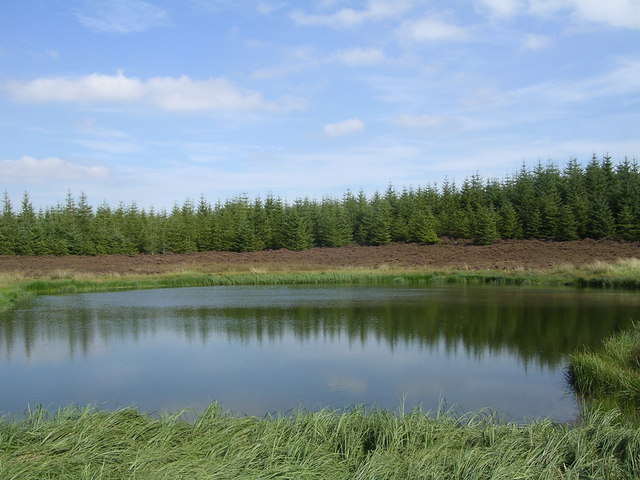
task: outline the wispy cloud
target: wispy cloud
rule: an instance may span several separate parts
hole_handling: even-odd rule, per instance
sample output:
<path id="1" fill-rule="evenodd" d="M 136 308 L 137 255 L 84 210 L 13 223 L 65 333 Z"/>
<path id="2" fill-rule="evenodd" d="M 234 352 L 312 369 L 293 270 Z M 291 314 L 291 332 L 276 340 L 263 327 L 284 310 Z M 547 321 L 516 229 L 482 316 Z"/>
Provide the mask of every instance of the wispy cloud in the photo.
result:
<path id="1" fill-rule="evenodd" d="M 535 34 L 528 34 L 525 39 L 522 45 L 522 50 L 530 50 L 534 51 L 543 49 L 549 47 L 553 44 L 553 40 L 550 36 Z"/>
<path id="2" fill-rule="evenodd" d="M 428 15 L 421 18 L 408 20 L 403 23 L 398 30 L 398 35 L 402 40 L 410 42 L 430 42 L 453 41 L 465 41 L 471 38 L 470 31 L 466 28 L 448 22 L 444 19 L 433 15 Z"/>
<path id="3" fill-rule="evenodd" d="M 153 27 L 167 25 L 170 17 L 166 11 L 156 6 L 141 0 L 87 0 L 83 9 L 76 12 L 77 18 L 83 26 L 95 32 L 104 33 L 126 34 L 145 31 Z"/>
<path id="4" fill-rule="evenodd" d="M 522 11 L 525 2 L 522 0 L 476 0 L 476 6 L 479 10 L 488 12 L 491 17 L 498 18 L 507 18 L 515 15 Z"/>
<path id="5" fill-rule="evenodd" d="M 103 166 L 78 164 L 56 158 L 37 159 L 29 156 L 24 156 L 17 160 L 6 160 L 0 159 L 0 180 L 4 183 L 14 183 L 41 184 L 54 180 L 104 179 L 108 177 L 110 173 L 108 169 Z"/>
<path id="6" fill-rule="evenodd" d="M 70 139 L 72 142 L 90 149 L 92 152 L 91 156 L 95 158 L 96 154 L 107 154 L 110 158 L 115 154 L 127 154 L 140 152 L 143 146 L 128 134 L 122 131 L 101 127 L 96 124 L 94 118 L 88 118 L 76 126 L 77 135 Z"/>
<path id="7" fill-rule="evenodd" d="M 142 104 L 168 111 L 188 112 L 224 110 L 265 110 L 272 111 L 298 109 L 302 103 L 295 99 L 282 99 L 278 101 L 266 101 L 259 92 L 239 89 L 225 78 L 216 78 L 204 80 L 194 80 L 187 76 L 175 77 L 152 77 L 145 80 L 134 77 L 128 77 L 120 72 L 115 75 L 92 74 L 77 78 L 57 77 L 42 78 L 26 82 L 9 82 L 5 86 L 14 100 L 27 103 L 63 102 L 68 103 L 91 104 Z"/>
<path id="8" fill-rule="evenodd" d="M 577 21 L 608 25 L 609 26 L 636 29 L 640 29 L 640 2 L 636 0 L 553 0 L 537 1 L 529 0 L 529 6 L 528 11 L 534 15 L 547 16 L 556 15 L 562 12 L 567 12 Z"/>
<path id="9" fill-rule="evenodd" d="M 335 28 L 340 27 L 357 27 L 368 21 L 381 21 L 400 17 L 411 8 L 411 3 L 406 1 L 396 1 L 370 0 L 364 9 L 343 8 L 333 13 L 327 14 L 310 14 L 306 13 L 301 10 L 296 10 L 291 13 L 291 17 L 298 26 L 326 26 Z"/>
<path id="10" fill-rule="evenodd" d="M 350 119 L 335 123 L 325 125 L 324 130 L 325 134 L 333 137 L 346 135 L 355 133 L 360 132 L 364 130 L 364 124 L 361 119 L 355 118 Z"/>
<path id="11" fill-rule="evenodd" d="M 545 99 L 553 104 L 581 102 L 592 102 L 599 98 L 616 97 L 635 95 L 640 94 L 640 58 L 625 58 L 618 61 L 617 65 L 607 72 L 580 79 L 552 80 L 513 90 L 500 96 L 504 102 L 517 102 L 526 100 L 539 105 L 541 99 Z M 630 96 L 629 100 L 633 101 Z"/>
<path id="12" fill-rule="evenodd" d="M 446 121 L 444 117 L 437 115 L 422 115 L 400 114 L 393 119 L 392 123 L 397 126 L 415 128 L 434 128 L 443 125 Z"/>
<path id="13" fill-rule="evenodd" d="M 381 49 L 373 48 L 364 48 L 357 47 L 336 51 L 332 57 L 336 60 L 349 66 L 369 66 L 378 64 L 385 60 L 385 56 Z"/>
<path id="14" fill-rule="evenodd" d="M 485 12 L 490 16 L 497 19 L 510 18 L 519 15 L 530 15 L 534 16 L 561 19 L 566 14 L 575 22 L 583 22 L 606 25 L 613 27 L 640 29 L 640 2 L 636 0 L 610 0 L 606 1 L 600 0 L 475 0 L 477 10 Z"/>

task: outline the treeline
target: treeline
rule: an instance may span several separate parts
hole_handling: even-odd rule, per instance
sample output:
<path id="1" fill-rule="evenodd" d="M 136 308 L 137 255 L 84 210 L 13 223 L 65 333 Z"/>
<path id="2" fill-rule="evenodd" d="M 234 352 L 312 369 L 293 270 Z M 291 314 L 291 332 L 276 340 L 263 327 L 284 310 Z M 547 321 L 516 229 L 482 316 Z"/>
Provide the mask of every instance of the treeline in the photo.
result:
<path id="1" fill-rule="evenodd" d="M 640 239 L 640 170 L 636 161 L 625 160 L 615 165 L 609 155 L 599 159 L 594 156 L 584 168 L 573 158 L 562 170 L 554 163 L 538 164 L 533 170 L 524 166 L 516 173 L 503 179 L 483 180 L 478 174 L 467 178 L 459 187 L 446 179 L 441 186 L 395 189 L 391 187 L 370 196 L 348 192 L 341 198 L 299 199 L 289 203 L 271 195 L 253 200 L 243 196 L 211 204 L 202 196 L 197 203 L 189 199 L 169 210 L 140 209 L 135 203 L 114 207 L 103 204 L 94 209 L 83 193 L 76 199 L 69 192 L 64 203 L 36 212 L 26 192 L 17 211 L 5 191 L 0 219 L 0 254 L 46 255 L 87 254 L 179 253 L 214 250 L 231 251 L 251 251 L 282 248 L 301 250 L 316 246 L 337 247 L 353 244 L 380 245 L 395 242 L 437 243 L 441 237 L 468 239 L 477 244 L 488 244 L 497 239 L 529 238 L 564 241 L 586 238 Z"/>

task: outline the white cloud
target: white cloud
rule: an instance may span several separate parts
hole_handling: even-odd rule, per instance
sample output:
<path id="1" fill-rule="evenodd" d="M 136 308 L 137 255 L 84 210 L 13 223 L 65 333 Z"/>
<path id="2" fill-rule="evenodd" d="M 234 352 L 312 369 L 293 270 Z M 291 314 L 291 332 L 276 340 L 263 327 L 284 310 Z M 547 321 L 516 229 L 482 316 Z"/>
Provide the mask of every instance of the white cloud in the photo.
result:
<path id="1" fill-rule="evenodd" d="M 167 12 L 160 8 L 141 0 L 96 0 L 86 3 L 86 10 L 77 12 L 77 18 L 83 26 L 95 32 L 101 32 L 123 34 L 145 31 L 153 27 L 165 25 L 170 21 Z"/>
<path id="2" fill-rule="evenodd" d="M 296 10 L 291 13 L 291 17 L 297 25 L 304 26 L 354 27 L 356 27 L 368 21 L 381 21 L 392 18 L 396 18 L 404 14 L 411 6 L 410 2 L 406 1 L 370 0 L 364 9 L 343 8 L 331 14 L 307 14 L 300 10 Z"/>
<path id="3" fill-rule="evenodd" d="M 40 78 L 26 83 L 10 82 L 8 88 L 14 99 L 22 102 L 37 103 L 54 101 L 63 102 L 92 103 L 131 102 L 144 95 L 144 88 L 142 83 L 139 79 L 126 77 L 120 72 L 116 75 L 103 75 L 94 73 L 83 77 L 72 79 L 61 77 Z"/>
<path id="4" fill-rule="evenodd" d="M 553 104 L 580 102 L 592 102 L 600 98 L 636 95 L 640 92 L 640 58 L 628 58 L 618 60 L 618 65 L 608 72 L 577 80 L 555 80 L 532 85 L 506 93 L 501 94 L 501 99 L 508 102 L 522 101 L 526 99 L 536 104 L 540 104 L 540 100 L 544 98 Z"/>
<path id="5" fill-rule="evenodd" d="M 571 13 L 574 18 L 580 21 L 605 24 L 610 26 L 627 28 L 640 29 L 640 0 L 635 0 L 529 0 L 529 10 L 532 14 L 546 16 L 555 15 L 563 11 Z"/>
<path id="6" fill-rule="evenodd" d="M 427 42 L 450 41 L 466 41 L 470 36 L 469 32 L 464 28 L 447 22 L 440 18 L 432 16 L 427 16 L 422 18 L 405 21 L 398 30 L 398 34 L 401 39 L 412 42 Z"/>
<path id="7" fill-rule="evenodd" d="M 341 136 L 345 135 L 359 132 L 364 130 L 364 124 L 361 119 L 356 118 L 352 118 L 347 120 L 331 124 L 324 125 L 324 131 L 326 135 L 333 136 Z"/>
<path id="8" fill-rule="evenodd" d="M 114 154 L 129 154 L 142 151 L 142 146 L 136 140 L 126 133 L 121 131 L 101 127 L 95 124 L 95 120 L 91 118 L 87 118 L 77 125 L 77 130 L 78 136 L 70 139 L 72 142 L 85 147 L 92 151 L 91 155 L 94 159 L 98 153 L 107 154 L 111 159 Z"/>
<path id="9" fill-rule="evenodd" d="M 553 44 L 553 39 L 548 36 L 536 34 L 528 34 L 525 38 L 522 47 L 523 50 L 538 50 L 549 47 Z"/>
<path id="10" fill-rule="evenodd" d="M 440 126 L 444 124 L 445 120 L 443 117 L 435 115 L 420 115 L 402 114 L 395 117 L 392 122 L 395 125 L 414 128 L 432 128 Z"/>
<path id="11" fill-rule="evenodd" d="M 174 111 L 222 110 L 235 110 L 272 109 L 276 106 L 265 101 L 258 92 L 241 92 L 227 80 L 219 78 L 202 81 L 194 81 L 185 75 L 179 78 L 165 77 L 157 77 L 147 80 L 147 96 L 151 104 L 165 110 Z"/>
<path id="12" fill-rule="evenodd" d="M 508 18 L 523 14 L 545 17 L 557 17 L 562 14 L 568 14 L 577 22 L 597 23 L 615 27 L 640 29 L 640 0 L 505 0 L 475 0 L 476 8 L 481 11 L 486 11 L 491 17 L 500 18 Z"/>
<path id="13" fill-rule="evenodd" d="M 8 183 L 19 182 L 17 183 L 40 184 L 53 180 L 71 180 L 94 179 L 103 179 L 109 177 L 109 171 L 106 167 L 91 165 L 82 165 L 73 163 L 56 158 L 47 158 L 39 160 L 29 156 L 24 156 L 17 160 L 4 160 L 0 159 L 0 181 Z"/>
<path id="14" fill-rule="evenodd" d="M 336 52 L 332 57 L 336 60 L 350 66 L 369 66 L 377 64 L 385 60 L 384 54 L 381 50 L 374 48 L 361 48 L 357 47 L 355 48 L 345 49 Z"/>
<path id="15" fill-rule="evenodd" d="M 523 6 L 523 0 L 476 0 L 476 4 L 480 7 L 480 9 L 488 11 L 490 16 L 500 18 L 511 17 L 519 13 Z"/>
<path id="16" fill-rule="evenodd" d="M 611 26 L 638 29 L 640 29 L 640 1 L 636 0 L 567 0 L 574 10 L 576 16 L 583 20 L 596 23 L 603 23 Z"/>
<path id="17" fill-rule="evenodd" d="M 268 102 L 257 92 L 237 89 L 230 81 L 223 78 L 217 78 L 205 80 L 194 80 L 187 76 L 175 77 L 154 77 L 144 80 L 134 77 L 127 77 L 120 72 L 115 75 L 92 74 L 77 78 L 55 77 L 37 79 L 26 83 L 10 82 L 5 86 L 15 100 L 30 103 L 61 102 L 88 104 L 143 104 L 169 111 L 257 110 L 289 110 L 299 108 L 302 103 L 298 100 L 289 98 L 274 102 Z"/>

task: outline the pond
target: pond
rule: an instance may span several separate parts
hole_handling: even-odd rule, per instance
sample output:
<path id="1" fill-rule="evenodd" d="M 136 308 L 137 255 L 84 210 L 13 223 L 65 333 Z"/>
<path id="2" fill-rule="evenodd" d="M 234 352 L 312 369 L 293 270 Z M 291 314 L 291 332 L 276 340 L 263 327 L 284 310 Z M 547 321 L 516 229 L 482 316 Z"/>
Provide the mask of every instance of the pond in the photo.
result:
<path id="1" fill-rule="evenodd" d="M 0 316 L 0 413 L 16 414 L 41 403 L 51 411 L 61 406 L 93 404 L 106 409 L 134 406 L 145 411 L 201 410 L 212 401 L 218 401 L 224 410 L 253 415 L 325 407 L 339 409 L 359 404 L 389 408 L 421 406 L 432 411 L 443 403 L 461 412 L 487 407 L 513 421 L 547 416 L 562 421 L 576 418 L 578 405 L 565 381 L 566 355 L 584 346 L 595 346 L 612 333 L 630 326 L 638 317 L 640 296 L 632 292 L 592 290 L 477 287 L 314 286 L 223 286 L 215 287 L 145 290 L 61 296 L 42 296 Z"/>

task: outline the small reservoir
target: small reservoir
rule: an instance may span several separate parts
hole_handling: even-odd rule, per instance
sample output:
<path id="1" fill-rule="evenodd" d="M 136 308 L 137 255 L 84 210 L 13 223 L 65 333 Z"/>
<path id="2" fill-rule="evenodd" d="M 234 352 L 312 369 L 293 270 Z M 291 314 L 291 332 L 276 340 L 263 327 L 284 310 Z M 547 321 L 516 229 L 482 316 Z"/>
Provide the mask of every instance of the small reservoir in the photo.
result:
<path id="1" fill-rule="evenodd" d="M 597 290 L 449 286 L 427 287 L 387 286 L 223 286 L 213 287 L 127 291 L 60 296 L 42 296 L 0 316 L 0 414 L 18 414 L 39 404 L 52 411 L 63 406 L 92 404 L 107 409 L 134 406 L 149 413 L 189 409 L 200 411 L 213 400 L 237 414 L 262 415 L 296 409 L 343 408 L 359 404 L 389 408 L 421 406 L 432 411 L 443 403 L 461 413 L 487 407 L 508 420 L 522 421 L 543 416 L 563 421 L 575 419 L 579 407 L 565 380 L 567 355 L 586 346 L 595 347 L 614 332 L 630 327 L 639 318 L 640 296 L 633 292 Z"/>

